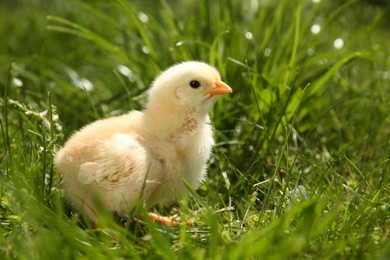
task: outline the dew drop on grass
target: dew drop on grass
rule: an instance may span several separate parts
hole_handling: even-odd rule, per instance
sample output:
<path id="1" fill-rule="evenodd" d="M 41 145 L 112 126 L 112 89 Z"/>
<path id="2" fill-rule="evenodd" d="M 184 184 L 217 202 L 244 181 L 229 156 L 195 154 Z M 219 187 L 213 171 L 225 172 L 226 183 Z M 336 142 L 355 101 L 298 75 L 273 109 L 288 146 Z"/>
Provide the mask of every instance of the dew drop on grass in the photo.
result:
<path id="1" fill-rule="evenodd" d="M 342 49 L 344 46 L 344 40 L 340 38 L 338 38 L 334 41 L 333 46 L 334 44 L 334 48 L 338 49 Z"/>
<path id="2" fill-rule="evenodd" d="M 250 31 L 246 31 L 245 34 L 245 38 L 249 40 L 252 40 L 253 39 L 253 35 Z"/>
<path id="3" fill-rule="evenodd" d="M 313 34 L 318 34 L 321 30 L 321 29 L 320 25 L 316 24 L 314 24 L 310 27 L 312 28 L 310 29 Z"/>
<path id="4" fill-rule="evenodd" d="M 22 80 L 18 78 L 13 78 L 12 82 L 15 87 L 23 87 L 23 85 L 24 85 Z"/>
<path id="5" fill-rule="evenodd" d="M 150 51 L 148 47 L 147 46 L 143 46 L 142 49 L 142 51 L 146 54 L 150 54 Z"/>
<path id="6" fill-rule="evenodd" d="M 117 68 L 120 73 L 128 77 L 132 75 L 132 72 L 127 66 L 123 65 L 118 65 L 118 67 Z"/>
<path id="7" fill-rule="evenodd" d="M 84 78 L 80 78 L 78 74 L 77 73 L 73 71 L 69 71 L 68 73 L 70 78 L 71 78 L 72 83 L 77 87 L 84 90 L 89 92 L 93 90 L 94 88 L 93 84 L 88 79 Z"/>
<path id="8" fill-rule="evenodd" d="M 147 23 L 149 20 L 148 16 L 144 13 L 143 12 L 139 12 L 138 15 L 139 20 L 143 23 Z"/>
<path id="9" fill-rule="evenodd" d="M 79 84 L 79 88 L 84 89 L 84 90 L 89 92 L 93 90 L 94 86 L 93 87 L 92 81 L 91 83 L 88 79 L 82 78 L 81 80 L 80 78 Z"/>
<path id="10" fill-rule="evenodd" d="M 311 173 L 309 172 L 313 169 L 311 168 L 313 167 L 309 166 L 307 167 L 303 170 L 304 174 L 306 174 Z"/>
<path id="11" fill-rule="evenodd" d="M 117 66 L 117 70 L 123 75 L 127 77 L 130 80 L 128 81 L 135 82 L 136 80 L 136 76 L 131 69 L 124 65 L 121 65 L 121 64 Z"/>
<path id="12" fill-rule="evenodd" d="M 320 60 L 319 59 L 318 63 L 320 66 L 323 65 L 327 64 L 328 62 L 329 61 L 325 58 Z"/>
<path id="13" fill-rule="evenodd" d="M 269 57 L 271 53 L 271 49 L 269 48 L 265 48 L 264 51 L 264 56 L 268 57 L 268 55 Z"/>

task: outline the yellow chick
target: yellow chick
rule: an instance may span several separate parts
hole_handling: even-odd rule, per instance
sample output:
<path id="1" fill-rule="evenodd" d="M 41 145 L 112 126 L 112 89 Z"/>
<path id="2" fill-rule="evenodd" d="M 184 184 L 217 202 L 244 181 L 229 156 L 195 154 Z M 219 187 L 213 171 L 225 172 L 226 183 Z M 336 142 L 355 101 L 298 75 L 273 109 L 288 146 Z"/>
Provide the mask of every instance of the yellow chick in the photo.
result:
<path id="1" fill-rule="evenodd" d="M 55 156 L 55 167 L 62 176 L 65 195 L 74 208 L 86 213 L 91 220 L 96 220 L 96 214 L 102 209 L 122 215 L 128 215 L 140 199 L 147 209 L 159 203 L 168 203 L 180 198 L 188 192 L 183 180 L 196 189 L 206 177 L 206 164 L 210 156 L 212 147 L 214 143 L 208 113 L 220 95 L 233 92 L 231 88 L 221 80 L 219 73 L 215 68 L 203 62 L 189 61 L 172 66 L 158 76 L 150 89 L 148 101 L 143 111 L 132 111 L 123 115 L 96 121 L 86 126 L 72 136 Z"/>

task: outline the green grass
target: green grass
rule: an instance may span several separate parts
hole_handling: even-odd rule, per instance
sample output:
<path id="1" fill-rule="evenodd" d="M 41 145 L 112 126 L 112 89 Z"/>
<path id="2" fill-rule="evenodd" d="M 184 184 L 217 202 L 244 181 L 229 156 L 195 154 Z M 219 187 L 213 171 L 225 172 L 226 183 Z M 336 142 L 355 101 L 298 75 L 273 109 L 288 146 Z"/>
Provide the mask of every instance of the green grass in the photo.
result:
<path id="1" fill-rule="evenodd" d="M 13 0 L 0 4 L 0 110 L 0 164 L 0 250 L 2 258 L 33 259 L 115 258 L 243 259 L 304 258 L 315 259 L 346 258 L 390 259 L 389 183 L 390 169 L 390 71 L 389 5 L 373 5 L 368 1 L 322 1 L 316 4 L 309 0 L 251 1 L 142 1 L 115 1 Z M 234 93 L 219 100 L 211 114 L 217 143 L 210 161 L 208 178 L 198 191 L 170 208 L 159 208 L 159 212 L 197 220 L 194 227 L 164 227 L 155 223 L 142 223 L 131 218 L 122 219 L 121 224 L 108 218 L 103 228 L 92 229 L 64 204 L 60 178 L 53 169 L 53 155 L 73 131 L 96 119 L 124 113 L 132 109 L 142 109 L 148 87 L 159 72 L 173 63 L 193 59 L 209 62 L 219 69 L 224 80 L 234 89 Z M 333 44 L 337 38 L 343 39 L 345 45 L 338 50 Z M 314 23 L 322 28 L 316 35 L 310 31 Z"/>

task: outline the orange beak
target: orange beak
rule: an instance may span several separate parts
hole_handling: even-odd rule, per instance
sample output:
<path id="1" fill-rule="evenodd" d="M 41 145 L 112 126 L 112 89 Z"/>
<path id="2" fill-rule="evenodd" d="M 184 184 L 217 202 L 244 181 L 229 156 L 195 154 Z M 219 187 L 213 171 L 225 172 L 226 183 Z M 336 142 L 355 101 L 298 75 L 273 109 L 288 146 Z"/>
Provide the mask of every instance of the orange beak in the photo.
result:
<path id="1" fill-rule="evenodd" d="M 232 88 L 231 88 L 225 83 L 220 80 L 216 80 L 215 85 L 215 87 L 209 90 L 207 93 L 211 95 L 209 96 L 214 96 L 223 94 L 232 93 L 233 92 Z"/>

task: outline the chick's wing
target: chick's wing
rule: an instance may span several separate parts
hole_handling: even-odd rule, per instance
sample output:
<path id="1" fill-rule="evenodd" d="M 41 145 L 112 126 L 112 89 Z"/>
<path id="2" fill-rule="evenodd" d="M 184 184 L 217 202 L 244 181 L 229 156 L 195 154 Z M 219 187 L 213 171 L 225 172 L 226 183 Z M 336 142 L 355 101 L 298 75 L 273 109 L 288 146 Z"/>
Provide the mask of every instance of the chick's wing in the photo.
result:
<path id="1" fill-rule="evenodd" d="M 78 172 L 77 179 L 81 185 L 93 186 L 106 191 L 115 190 L 115 192 L 122 191 L 122 195 L 126 197 L 140 196 L 141 192 L 143 197 L 148 197 L 160 183 L 163 177 L 163 168 L 160 162 L 154 158 L 145 146 L 134 137 L 128 134 L 117 134 L 103 143 L 97 148 L 98 160 L 90 162 L 85 162 L 81 164 Z"/>

